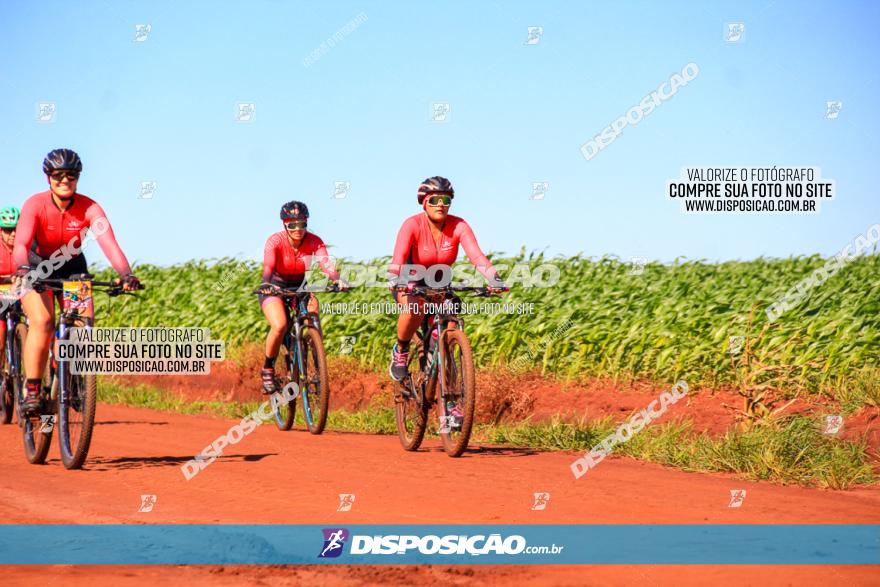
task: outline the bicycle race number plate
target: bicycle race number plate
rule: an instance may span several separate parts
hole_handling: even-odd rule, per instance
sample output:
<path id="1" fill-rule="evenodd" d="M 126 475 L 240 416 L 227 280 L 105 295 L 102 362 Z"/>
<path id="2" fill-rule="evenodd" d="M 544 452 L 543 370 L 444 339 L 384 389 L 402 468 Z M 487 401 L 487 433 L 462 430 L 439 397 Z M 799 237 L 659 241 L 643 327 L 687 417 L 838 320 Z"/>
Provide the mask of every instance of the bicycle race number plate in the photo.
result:
<path id="1" fill-rule="evenodd" d="M 18 298 L 13 291 L 13 287 L 12 284 L 0 284 L 0 300 L 5 300 L 14 301 Z"/>
<path id="2" fill-rule="evenodd" d="M 63 291 L 62 306 L 64 310 L 75 310 L 79 312 L 84 312 L 92 308 L 92 286 L 91 282 L 85 281 L 65 281 L 63 284 Z"/>

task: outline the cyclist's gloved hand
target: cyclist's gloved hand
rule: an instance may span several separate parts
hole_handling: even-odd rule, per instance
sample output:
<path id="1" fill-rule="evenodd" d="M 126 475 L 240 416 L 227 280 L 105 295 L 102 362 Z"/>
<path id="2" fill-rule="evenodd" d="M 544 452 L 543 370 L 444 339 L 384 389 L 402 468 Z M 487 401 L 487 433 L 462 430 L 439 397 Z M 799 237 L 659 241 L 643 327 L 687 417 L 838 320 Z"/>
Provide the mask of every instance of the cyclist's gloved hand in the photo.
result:
<path id="1" fill-rule="evenodd" d="M 332 283 L 338 291 L 343 292 L 351 290 L 353 287 L 345 280 L 340 279 Z"/>
<path id="2" fill-rule="evenodd" d="M 122 286 L 124 291 L 132 291 L 136 290 L 143 289 L 141 282 L 132 274 L 126 274 L 119 280 Z"/>
<path id="3" fill-rule="evenodd" d="M 496 294 L 502 293 L 510 291 L 510 288 L 496 275 L 494 279 L 490 280 L 487 286 L 489 293 Z"/>
<path id="4" fill-rule="evenodd" d="M 10 276 L 11 282 L 16 286 L 21 286 L 25 276 L 29 274 L 32 270 L 31 266 L 24 265 L 18 267 Z"/>
<path id="5" fill-rule="evenodd" d="M 278 291 L 278 287 L 276 285 L 269 282 L 264 282 L 259 286 L 258 290 L 260 294 L 266 296 L 270 296 L 277 295 Z"/>
<path id="6" fill-rule="evenodd" d="M 408 282 L 406 277 L 399 275 L 391 275 L 389 281 L 389 286 L 392 291 L 411 292 L 414 285 L 412 282 Z"/>

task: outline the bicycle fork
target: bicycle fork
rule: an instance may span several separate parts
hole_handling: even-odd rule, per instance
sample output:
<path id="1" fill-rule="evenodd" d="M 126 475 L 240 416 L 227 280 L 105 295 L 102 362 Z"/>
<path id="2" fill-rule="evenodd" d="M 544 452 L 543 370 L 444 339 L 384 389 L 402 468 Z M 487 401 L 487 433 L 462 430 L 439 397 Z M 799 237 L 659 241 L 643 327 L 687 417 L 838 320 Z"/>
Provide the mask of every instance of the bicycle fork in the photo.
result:
<path id="1" fill-rule="evenodd" d="M 15 335 L 15 329 L 17 325 L 11 318 L 7 316 L 6 321 L 7 330 L 6 333 L 6 343 L 5 356 L 8 373 L 11 377 L 16 378 L 19 376 L 19 367 L 13 359 L 13 347 Z"/>
<path id="2" fill-rule="evenodd" d="M 291 360 L 291 367 L 295 367 L 297 376 L 295 382 L 299 389 L 299 393 L 302 398 L 304 415 L 309 425 L 312 423 L 308 395 L 305 389 L 309 383 L 305 380 L 307 373 L 305 368 L 302 345 L 302 334 L 303 326 L 299 320 L 294 319 L 294 331 L 292 335 L 288 330 L 287 339 L 287 343 L 289 351 L 292 355 Z"/>
<path id="3" fill-rule="evenodd" d="M 69 327 L 62 318 L 57 331 L 50 347 L 50 357 L 53 359 L 50 364 L 56 363 L 55 377 L 58 377 L 58 391 L 59 413 L 66 407 L 69 400 L 67 387 L 69 362 L 65 360 L 59 361 L 55 360 L 54 346 L 63 340 L 67 340 Z M 50 377 L 50 389 L 54 388 L 54 382 L 53 377 Z"/>

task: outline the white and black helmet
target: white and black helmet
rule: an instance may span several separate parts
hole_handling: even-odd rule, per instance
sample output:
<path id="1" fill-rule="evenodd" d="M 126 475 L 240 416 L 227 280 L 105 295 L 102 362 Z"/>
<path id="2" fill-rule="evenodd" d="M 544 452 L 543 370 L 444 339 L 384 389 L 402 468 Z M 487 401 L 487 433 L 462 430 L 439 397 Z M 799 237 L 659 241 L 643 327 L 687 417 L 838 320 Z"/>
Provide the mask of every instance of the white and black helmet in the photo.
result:
<path id="1" fill-rule="evenodd" d="M 424 180 L 419 187 L 417 195 L 419 205 L 421 205 L 427 195 L 436 194 L 447 194 L 452 197 L 454 197 L 454 190 L 451 183 L 447 178 L 440 176 L 434 176 Z"/>

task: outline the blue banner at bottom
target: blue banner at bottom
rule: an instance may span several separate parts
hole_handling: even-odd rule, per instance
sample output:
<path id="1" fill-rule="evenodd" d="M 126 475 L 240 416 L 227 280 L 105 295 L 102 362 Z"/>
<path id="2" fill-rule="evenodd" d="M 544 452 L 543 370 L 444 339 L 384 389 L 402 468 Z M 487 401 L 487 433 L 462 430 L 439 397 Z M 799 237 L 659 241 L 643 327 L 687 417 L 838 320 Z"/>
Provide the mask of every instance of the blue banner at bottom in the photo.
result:
<path id="1" fill-rule="evenodd" d="M 0 564 L 482 564 L 880 564 L 880 525 L 352 525 L 0 525 Z"/>

